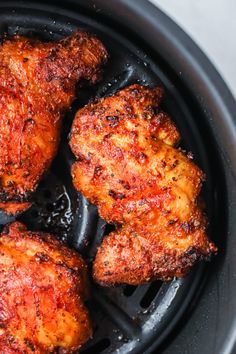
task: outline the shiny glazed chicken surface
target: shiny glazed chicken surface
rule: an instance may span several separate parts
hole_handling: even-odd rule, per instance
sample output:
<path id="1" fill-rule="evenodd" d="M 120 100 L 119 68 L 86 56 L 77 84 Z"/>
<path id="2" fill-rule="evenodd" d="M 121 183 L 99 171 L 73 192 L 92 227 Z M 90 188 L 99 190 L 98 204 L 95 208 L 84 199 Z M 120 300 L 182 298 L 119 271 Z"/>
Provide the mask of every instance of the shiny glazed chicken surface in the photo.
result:
<path id="1" fill-rule="evenodd" d="M 180 134 L 168 115 L 161 110 L 160 105 L 163 95 L 162 88 L 150 88 L 138 85 L 132 85 L 109 97 L 104 98 L 86 106 L 77 112 L 72 128 L 70 146 L 77 160 L 72 167 L 72 174 L 75 187 L 97 206 L 100 214 L 107 222 L 118 224 L 117 230 L 106 236 L 98 250 L 93 269 L 94 279 L 101 284 L 108 285 L 118 283 L 138 284 L 155 279 L 169 280 L 175 276 L 180 277 L 185 275 L 196 261 L 207 258 L 218 250 L 208 239 L 206 233 L 207 223 L 198 199 L 204 177 L 203 173 L 193 162 L 190 155 L 186 155 L 176 147 L 180 139 Z"/>
<path id="2" fill-rule="evenodd" d="M 65 246 L 48 234 L 28 231 L 24 225 L 18 222 L 14 222 L 4 228 L 0 236 L 0 353 L 8 354 L 31 353 L 39 354 L 58 353 L 77 353 L 80 348 L 91 336 L 91 324 L 84 303 L 88 296 L 87 266 L 79 255 Z"/>
<path id="3" fill-rule="evenodd" d="M 12 215 L 29 207 L 30 198 L 43 174 L 48 168 L 57 150 L 59 141 L 62 113 L 69 108 L 75 96 L 76 83 L 86 80 L 91 83 L 95 83 L 99 79 L 101 72 L 101 65 L 106 61 L 107 53 L 103 45 L 98 39 L 87 33 L 78 31 L 70 37 L 57 42 L 43 42 L 36 39 L 27 38 L 17 35 L 3 41 L 0 47 L 0 173 L 0 208 Z"/>

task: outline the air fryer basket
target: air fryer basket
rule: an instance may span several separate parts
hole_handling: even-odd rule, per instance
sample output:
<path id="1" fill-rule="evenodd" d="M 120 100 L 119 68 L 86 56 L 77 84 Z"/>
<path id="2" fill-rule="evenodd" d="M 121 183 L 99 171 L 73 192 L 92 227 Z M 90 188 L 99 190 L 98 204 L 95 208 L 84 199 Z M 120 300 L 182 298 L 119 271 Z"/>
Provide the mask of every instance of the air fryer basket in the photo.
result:
<path id="1" fill-rule="evenodd" d="M 137 287 L 131 286 L 123 286 L 104 288 L 93 284 L 93 297 L 89 304 L 94 327 L 94 337 L 83 349 L 83 354 L 116 353 L 150 353 L 181 354 L 188 353 L 221 354 L 232 353 L 235 338 L 234 327 L 236 301 L 232 302 L 236 289 L 233 279 L 236 260 L 233 256 L 236 249 L 232 234 L 235 229 L 235 218 L 232 214 L 235 197 L 235 182 L 232 176 L 236 169 L 236 163 L 233 159 L 236 139 L 232 113 L 235 108 L 235 103 L 221 79 L 204 56 L 188 37 L 162 13 L 146 1 L 84 1 L 30 1 L 0 2 L 0 33 L 12 34 L 16 33 L 39 36 L 44 39 L 56 40 L 71 33 L 79 27 L 94 33 L 105 43 L 110 54 L 110 60 L 104 71 L 103 81 L 92 87 L 78 88 L 78 97 L 71 110 L 65 117 L 62 138 L 58 154 L 50 170 L 39 186 L 32 207 L 19 217 L 30 229 L 41 230 L 48 230 L 81 252 L 90 265 L 101 239 L 113 228 L 99 218 L 95 207 L 73 189 L 70 174 L 70 166 L 73 161 L 73 156 L 68 147 L 68 133 L 76 110 L 92 99 L 110 94 L 125 86 L 136 82 L 151 86 L 161 85 L 165 87 L 166 95 L 163 107 L 172 117 L 182 133 L 182 148 L 193 153 L 194 159 L 207 175 L 202 194 L 206 202 L 206 209 L 209 219 L 209 234 L 219 247 L 219 256 L 209 264 L 198 264 L 186 278 L 166 283 L 158 281 Z M 12 219 L 2 214 L 0 222 L 4 224 Z"/>

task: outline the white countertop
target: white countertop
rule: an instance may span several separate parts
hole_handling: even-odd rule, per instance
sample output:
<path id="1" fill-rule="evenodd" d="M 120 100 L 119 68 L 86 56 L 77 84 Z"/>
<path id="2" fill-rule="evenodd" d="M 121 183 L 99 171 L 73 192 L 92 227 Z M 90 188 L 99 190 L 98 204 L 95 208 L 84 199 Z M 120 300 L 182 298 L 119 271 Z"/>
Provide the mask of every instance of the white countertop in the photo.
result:
<path id="1" fill-rule="evenodd" d="M 195 1 L 191 0 L 150 0 L 177 23 L 185 32 L 189 34 L 192 38 L 205 53 L 212 62 L 231 90 L 236 98 L 236 0 L 199 0 Z"/>

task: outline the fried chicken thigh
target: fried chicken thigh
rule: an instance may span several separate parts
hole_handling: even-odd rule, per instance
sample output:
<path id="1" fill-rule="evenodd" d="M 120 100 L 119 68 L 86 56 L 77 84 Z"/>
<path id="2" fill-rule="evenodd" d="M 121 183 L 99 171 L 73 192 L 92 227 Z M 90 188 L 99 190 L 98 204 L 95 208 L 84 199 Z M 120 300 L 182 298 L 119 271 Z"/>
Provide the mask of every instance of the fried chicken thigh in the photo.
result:
<path id="1" fill-rule="evenodd" d="M 99 79 L 101 72 L 101 65 L 106 61 L 107 53 L 101 42 L 91 35 L 84 32 L 77 32 L 71 36 L 58 42 L 42 42 L 38 40 L 26 38 L 18 35 L 4 41 L 0 48 L 0 113 L 1 117 L 0 122 L 0 208 L 9 213 L 14 214 L 25 209 L 30 205 L 29 200 L 43 174 L 48 168 L 57 150 L 59 141 L 62 113 L 69 108 L 75 97 L 75 83 L 86 80 L 91 83 L 95 83 Z"/>
<path id="2" fill-rule="evenodd" d="M 26 227 L 18 221 L 5 227 L 0 236 L 0 352 L 6 354 L 31 353 L 40 354 L 57 353 L 72 353 L 80 348 L 91 336 L 91 325 L 84 301 L 88 296 L 87 266 L 79 255 L 65 246 L 48 234 L 39 233 L 27 231 Z"/>
<path id="3" fill-rule="evenodd" d="M 208 240 L 206 233 L 206 220 L 198 201 L 198 197 L 204 177 L 202 171 L 184 153 L 175 147 L 180 140 L 180 135 L 176 127 L 167 114 L 159 108 L 164 93 L 160 87 L 152 89 L 138 85 L 132 85 L 111 96 L 88 105 L 78 111 L 72 127 L 70 146 L 77 160 L 72 167 L 73 182 L 77 190 L 82 192 L 90 201 L 98 206 L 99 213 L 107 222 L 118 224 L 117 230 L 106 236 L 98 250 L 93 269 L 94 279 L 101 284 L 108 285 L 118 283 L 138 284 L 157 279 L 168 280 L 175 276 L 179 277 L 184 276 L 197 260 L 210 258 L 208 257 L 218 249 Z"/>

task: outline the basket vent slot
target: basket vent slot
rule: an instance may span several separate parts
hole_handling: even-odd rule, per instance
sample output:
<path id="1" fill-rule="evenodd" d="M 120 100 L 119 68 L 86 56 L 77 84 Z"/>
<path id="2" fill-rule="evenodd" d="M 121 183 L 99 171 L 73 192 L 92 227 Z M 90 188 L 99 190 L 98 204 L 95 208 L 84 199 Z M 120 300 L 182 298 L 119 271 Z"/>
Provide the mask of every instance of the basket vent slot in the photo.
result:
<path id="1" fill-rule="evenodd" d="M 143 308 L 148 308 L 151 304 L 160 289 L 160 288 L 163 283 L 160 281 L 156 281 L 152 283 L 145 294 L 141 300 L 140 305 Z"/>
<path id="2" fill-rule="evenodd" d="M 129 285 L 125 286 L 125 287 L 123 291 L 123 294 L 127 297 L 128 297 L 132 296 L 137 288 L 137 286 Z"/>

